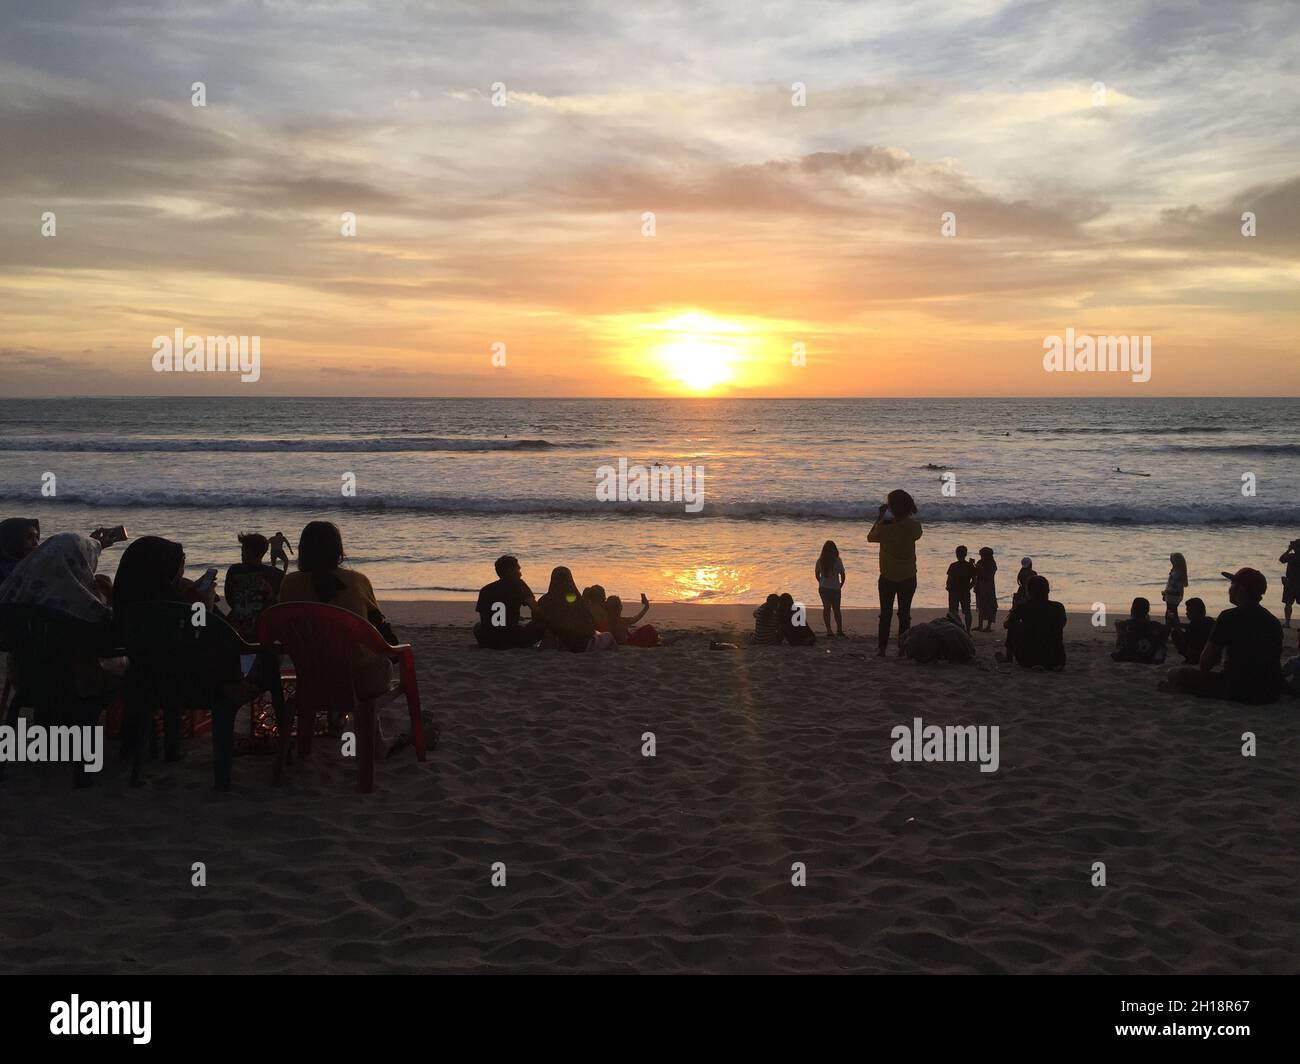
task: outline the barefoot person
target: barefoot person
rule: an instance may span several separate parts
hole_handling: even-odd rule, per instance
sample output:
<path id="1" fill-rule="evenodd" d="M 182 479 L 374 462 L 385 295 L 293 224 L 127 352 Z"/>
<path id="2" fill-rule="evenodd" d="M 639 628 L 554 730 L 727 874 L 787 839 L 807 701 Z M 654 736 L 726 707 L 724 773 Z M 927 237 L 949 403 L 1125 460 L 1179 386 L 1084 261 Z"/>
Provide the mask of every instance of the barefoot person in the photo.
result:
<path id="1" fill-rule="evenodd" d="M 1171 568 L 1167 578 L 1167 582 L 1161 596 L 1166 606 L 1165 624 L 1172 629 L 1178 626 L 1178 609 L 1188 585 L 1187 563 L 1182 553 L 1172 553 L 1169 557 Z"/>
<path id="2" fill-rule="evenodd" d="M 1290 627 L 1293 605 L 1300 594 L 1300 538 L 1290 542 L 1286 551 L 1279 557 L 1279 562 L 1286 567 L 1282 582 L 1282 597 L 1284 609 L 1284 627 Z"/>
<path id="3" fill-rule="evenodd" d="M 1282 650 L 1282 630 L 1278 620 L 1261 604 L 1268 587 L 1265 575 L 1252 568 L 1241 568 L 1234 574 L 1223 573 L 1229 581 L 1228 598 L 1233 607 L 1219 614 L 1197 666 L 1179 666 L 1171 669 L 1158 689 L 1257 705 L 1275 702 L 1281 694 L 1282 680 L 1280 657 Z M 1214 670 L 1226 654 L 1222 670 Z"/>
<path id="4" fill-rule="evenodd" d="M 899 489 L 890 492 L 868 534 L 868 542 L 880 543 L 878 588 L 880 603 L 880 614 L 878 638 L 878 655 L 884 656 L 889 642 L 895 598 L 898 602 L 899 636 L 910 627 L 910 610 L 917 586 L 916 543 L 922 535 L 922 526 L 916 516 L 917 508 L 911 494 Z"/>
<path id="5" fill-rule="evenodd" d="M 964 545 L 960 545 L 955 548 L 956 561 L 950 565 L 947 571 L 946 589 L 948 596 L 948 611 L 955 619 L 960 611 L 967 633 L 971 631 L 972 612 L 971 607 L 971 591 L 976 579 L 975 565 L 967 559 L 968 551 Z"/>
<path id="6" fill-rule="evenodd" d="M 974 588 L 979 621 L 978 630 L 991 632 L 998 612 L 998 605 L 996 589 L 996 579 L 997 565 L 992 547 L 982 547 L 979 552 L 979 561 L 975 563 L 975 583 Z"/>
<path id="7" fill-rule="evenodd" d="M 815 574 L 818 581 L 818 589 L 823 608 L 823 617 L 827 635 L 831 637 L 831 616 L 833 611 L 836 627 L 835 636 L 844 637 L 841 610 L 842 587 L 846 579 L 845 569 L 836 544 L 833 540 L 826 540 L 815 566 Z"/>
<path id="8" fill-rule="evenodd" d="M 287 573 L 289 568 L 289 560 L 285 553 L 286 548 L 292 554 L 294 549 L 289 545 L 289 539 L 281 532 L 277 531 L 268 541 L 270 549 L 270 563 L 273 567 L 281 560 L 284 564 L 283 571 Z"/>

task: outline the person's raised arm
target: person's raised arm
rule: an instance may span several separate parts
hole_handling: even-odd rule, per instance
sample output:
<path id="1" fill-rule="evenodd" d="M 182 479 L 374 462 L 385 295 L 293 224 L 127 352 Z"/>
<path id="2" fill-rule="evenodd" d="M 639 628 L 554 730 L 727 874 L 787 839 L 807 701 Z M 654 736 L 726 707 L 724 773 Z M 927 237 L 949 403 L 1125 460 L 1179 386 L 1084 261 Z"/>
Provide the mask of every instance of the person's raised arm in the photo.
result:
<path id="1" fill-rule="evenodd" d="M 882 503 L 879 508 L 877 517 L 868 534 L 868 542 L 880 542 L 880 535 L 881 523 L 888 508 L 887 504 Z"/>

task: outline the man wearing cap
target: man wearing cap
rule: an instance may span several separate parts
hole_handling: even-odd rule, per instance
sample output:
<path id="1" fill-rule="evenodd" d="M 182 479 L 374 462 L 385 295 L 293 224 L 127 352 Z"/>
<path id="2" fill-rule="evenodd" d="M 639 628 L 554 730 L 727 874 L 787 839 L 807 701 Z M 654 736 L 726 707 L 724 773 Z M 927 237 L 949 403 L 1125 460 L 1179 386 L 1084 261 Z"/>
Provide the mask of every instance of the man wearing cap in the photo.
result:
<path id="1" fill-rule="evenodd" d="M 1282 648 L 1282 630 L 1278 620 L 1260 603 L 1267 590 L 1267 580 L 1260 571 L 1243 567 L 1235 573 L 1222 573 L 1229 582 L 1229 600 L 1234 606 L 1219 615 L 1197 666 L 1182 666 L 1171 669 L 1160 689 L 1255 704 L 1274 703 L 1280 696 L 1282 683 L 1280 659 Z M 1226 653 L 1222 671 L 1213 671 Z"/>

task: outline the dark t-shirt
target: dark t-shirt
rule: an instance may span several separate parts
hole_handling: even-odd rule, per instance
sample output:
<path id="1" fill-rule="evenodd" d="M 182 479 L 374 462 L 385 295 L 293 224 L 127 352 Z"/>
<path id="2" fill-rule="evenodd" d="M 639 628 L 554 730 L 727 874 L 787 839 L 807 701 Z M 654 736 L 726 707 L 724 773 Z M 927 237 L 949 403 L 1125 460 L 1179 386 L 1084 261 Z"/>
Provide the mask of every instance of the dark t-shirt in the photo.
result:
<path id="1" fill-rule="evenodd" d="M 1059 668 L 1065 666 L 1066 658 L 1063 640 L 1063 631 L 1067 619 L 1064 606 L 1056 601 L 1025 600 L 1014 607 L 1008 626 L 1009 639 L 1017 661 L 1023 666 L 1042 666 L 1048 668 Z"/>
<path id="2" fill-rule="evenodd" d="M 1148 618 L 1136 619 L 1131 617 L 1116 622 L 1117 644 L 1116 650 L 1122 659 L 1135 662 L 1156 663 L 1163 662 L 1165 658 L 1165 644 L 1168 632 L 1165 626 Z"/>
<path id="3" fill-rule="evenodd" d="M 967 560 L 965 561 L 955 561 L 948 567 L 947 574 L 946 590 L 960 593 L 968 591 L 975 576 L 975 564 Z"/>
<path id="4" fill-rule="evenodd" d="M 279 568 L 259 563 L 249 564 L 240 562 L 228 567 L 223 584 L 223 592 L 230 614 L 231 624 L 244 636 L 250 636 L 259 613 L 277 601 L 280 587 L 284 574 Z"/>
<path id="5" fill-rule="evenodd" d="M 520 626 L 520 609 L 530 601 L 532 594 L 527 584 L 521 579 L 509 577 L 499 579 L 485 586 L 480 590 L 475 610 L 480 614 L 483 635 L 490 643 L 494 633 L 500 633 L 503 639 L 505 633 Z M 505 622 L 503 626 L 493 624 L 493 615 L 497 602 L 505 605 Z"/>
<path id="6" fill-rule="evenodd" d="M 1230 608 L 1218 616 L 1209 641 L 1224 649 L 1226 656 L 1223 672 L 1228 698 L 1256 705 L 1274 701 L 1280 696 L 1282 681 L 1280 659 L 1283 638 L 1281 626 L 1275 617 L 1259 603 Z"/>
<path id="7" fill-rule="evenodd" d="M 1215 622 L 1208 617 L 1201 617 L 1188 622 L 1185 627 L 1171 629 L 1171 638 L 1183 657 L 1185 664 L 1197 665 Z"/>

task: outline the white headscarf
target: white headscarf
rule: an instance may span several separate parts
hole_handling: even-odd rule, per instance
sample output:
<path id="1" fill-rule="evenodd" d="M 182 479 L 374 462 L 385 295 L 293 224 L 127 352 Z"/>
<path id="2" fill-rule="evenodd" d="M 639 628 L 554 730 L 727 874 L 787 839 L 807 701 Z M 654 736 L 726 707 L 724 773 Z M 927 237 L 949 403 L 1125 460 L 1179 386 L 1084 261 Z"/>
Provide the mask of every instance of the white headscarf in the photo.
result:
<path id="1" fill-rule="evenodd" d="M 0 587 L 0 605 L 28 605 L 54 610 L 76 620 L 93 624 L 111 620 L 111 609 L 100 596 L 94 580 L 101 549 L 97 541 L 78 533 L 66 532 L 51 536 L 18 564 Z"/>

